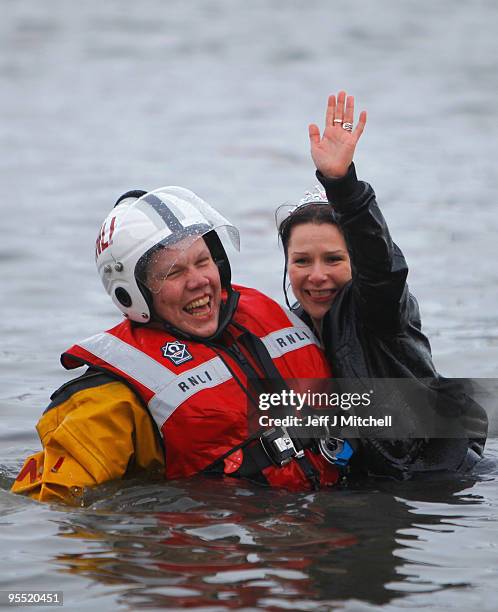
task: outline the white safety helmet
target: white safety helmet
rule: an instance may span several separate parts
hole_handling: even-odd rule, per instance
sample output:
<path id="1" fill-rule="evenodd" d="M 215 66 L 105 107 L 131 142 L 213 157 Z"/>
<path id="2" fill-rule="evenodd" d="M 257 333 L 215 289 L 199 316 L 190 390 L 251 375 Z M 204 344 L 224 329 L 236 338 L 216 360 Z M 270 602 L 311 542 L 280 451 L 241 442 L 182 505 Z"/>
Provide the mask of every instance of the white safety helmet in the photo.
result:
<path id="1" fill-rule="evenodd" d="M 128 318 L 136 322 L 147 323 L 153 315 L 151 293 L 146 284 L 146 274 L 147 264 L 160 247 L 169 247 L 180 242 L 183 251 L 200 237 L 204 238 L 220 271 L 222 286 L 230 292 L 230 265 L 221 241 L 219 234 L 227 238 L 238 251 L 240 246 L 239 231 L 226 218 L 190 190 L 175 186 L 166 186 L 150 192 L 140 191 L 128 192 L 119 198 L 115 206 L 102 225 L 96 241 L 96 266 L 105 289 L 121 312 Z"/>

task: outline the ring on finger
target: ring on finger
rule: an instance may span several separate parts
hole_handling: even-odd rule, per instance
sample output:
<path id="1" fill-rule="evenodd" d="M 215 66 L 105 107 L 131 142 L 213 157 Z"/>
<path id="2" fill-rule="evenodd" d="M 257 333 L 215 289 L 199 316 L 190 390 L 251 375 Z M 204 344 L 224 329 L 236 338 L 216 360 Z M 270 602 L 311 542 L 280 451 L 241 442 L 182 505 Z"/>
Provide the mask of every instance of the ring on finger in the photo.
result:
<path id="1" fill-rule="evenodd" d="M 340 119 L 337 118 L 333 120 L 334 125 L 336 123 L 342 124 L 344 122 L 342 121 L 344 120 Z"/>
<path id="2" fill-rule="evenodd" d="M 351 132 L 353 129 L 353 124 L 349 122 L 345 122 L 342 124 L 342 128 L 347 131 Z"/>

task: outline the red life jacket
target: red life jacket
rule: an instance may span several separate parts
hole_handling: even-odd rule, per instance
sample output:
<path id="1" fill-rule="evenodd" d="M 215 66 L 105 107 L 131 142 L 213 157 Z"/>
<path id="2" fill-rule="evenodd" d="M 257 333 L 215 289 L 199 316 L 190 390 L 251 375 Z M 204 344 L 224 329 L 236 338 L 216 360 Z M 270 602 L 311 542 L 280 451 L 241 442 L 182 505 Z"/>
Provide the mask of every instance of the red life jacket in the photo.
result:
<path id="1" fill-rule="evenodd" d="M 198 473 L 248 438 L 248 399 L 241 386 L 247 388 L 247 375 L 233 356 L 225 352 L 217 345 L 216 349 L 199 342 L 177 340 L 165 331 L 151 326 L 136 326 L 126 320 L 108 331 L 95 335 L 75 345 L 61 356 L 62 364 L 68 369 L 79 367 L 84 363 L 113 373 L 129 383 L 147 406 L 163 437 L 165 452 L 165 475 L 167 479 L 181 478 Z M 330 369 L 311 331 L 300 319 L 282 309 L 277 303 L 254 289 L 234 287 L 241 295 L 233 322 L 241 325 L 261 339 L 279 372 L 283 378 L 322 378 L 330 376 Z M 269 466 L 262 471 L 269 484 L 295 489 L 308 488 L 308 483 L 300 466 L 294 460 L 283 467 Z M 338 479 L 338 470 L 320 455 L 307 450 L 306 455 L 319 474 L 321 485 L 333 485 Z M 235 337 L 241 332 L 231 326 L 230 331 Z M 233 465 L 227 462 L 227 473 L 233 471 Z M 246 353 L 247 360 L 252 361 L 251 356 Z"/>

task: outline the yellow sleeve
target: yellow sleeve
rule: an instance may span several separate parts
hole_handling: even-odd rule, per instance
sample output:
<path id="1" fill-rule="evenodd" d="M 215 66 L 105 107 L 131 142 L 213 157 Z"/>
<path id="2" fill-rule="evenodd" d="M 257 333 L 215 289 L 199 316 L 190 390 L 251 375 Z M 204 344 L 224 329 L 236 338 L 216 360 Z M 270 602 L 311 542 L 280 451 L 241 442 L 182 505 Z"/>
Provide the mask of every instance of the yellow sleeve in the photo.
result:
<path id="1" fill-rule="evenodd" d="M 134 471 L 148 470 L 154 472 L 163 471 L 164 456 L 152 418 L 145 409 L 136 395 L 123 383 L 115 381 L 98 386 L 79 390 L 44 414 L 36 426 L 43 446 L 43 450 L 27 458 L 12 488 L 12 492 L 25 494 L 39 501 L 61 501 L 74 505 L 81 504 L 84 488 L 122 477 Z"/>

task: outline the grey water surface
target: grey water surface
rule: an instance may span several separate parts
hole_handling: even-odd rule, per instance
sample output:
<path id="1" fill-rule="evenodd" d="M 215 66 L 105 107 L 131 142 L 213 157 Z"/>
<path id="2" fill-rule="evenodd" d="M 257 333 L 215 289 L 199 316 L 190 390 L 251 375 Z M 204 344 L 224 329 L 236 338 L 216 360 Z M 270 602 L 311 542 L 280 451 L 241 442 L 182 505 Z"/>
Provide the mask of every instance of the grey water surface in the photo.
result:
<path id="1" fill-rule="evenodd" d="M 58 363 L 58 355 L 75 341 L 118 323 L 119 315 L 104 293 L 94 269 L 93 252 L 97 230 L 116 198 L 127 189 L 176 184 L 191 188 L 226 214 L 242 231 L 242 253 L 232 255 L 235 282 L 255 286 L 281 301 L 281 257 L 272 216 L 279 203 L 298 200 L 315 182 L 308 150 L 307 123 L 322 122 L 327 95 L 343 88 L 356 96 L 358 110 L 368 109 L 368 122 L 355 159 L 359 176 L 373 185 L 394 237 L 410 263 L 410 289 L 417 296 L 438 369 L 446 375 L 498 378 L 498 172 L 498 38 L 498 5 L 493 0 L 439 1 L 354 0 L 348 3 L 320 0 L 235 0 L 67 2 L 63 0 L 0 0 L 0 178 L 2 186 L 0 237 L 1 310 L 0 325 L 0 531 L 2 563 L 0 590 L 63 590 L 67 609 L 324 610 L 422 609 L 441 610 L 496 610 L 498 567 L 497 430 L 493 424 L 485 460 L 472 477 L 401 484 L 381 481 L 307 495 L 261 489 L 243 483 L 195 479 L 165 484 L 111 483 L 89 493 L 84 509 L 44 505 L 8 493 L 25 455 L 40 448 L 34 426 L 52 391 L 68 378 Z"/>

